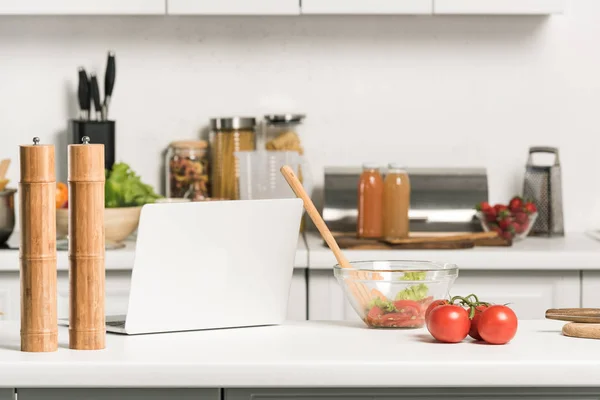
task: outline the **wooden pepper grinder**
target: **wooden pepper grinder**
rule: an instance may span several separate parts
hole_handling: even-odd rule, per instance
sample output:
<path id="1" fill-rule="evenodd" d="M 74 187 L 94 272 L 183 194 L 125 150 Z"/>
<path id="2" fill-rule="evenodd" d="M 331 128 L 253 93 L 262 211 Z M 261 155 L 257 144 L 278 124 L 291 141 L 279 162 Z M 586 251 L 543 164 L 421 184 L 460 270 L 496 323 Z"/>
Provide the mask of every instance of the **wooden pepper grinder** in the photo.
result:
<path id="1" fill-rule="evenodd" d="M 69 261 L 70 265 L 69 276 L 70 283 L 69 316 L 69 348 L 80 350 L 96 350 L 105 348 L 105 266 L 104 261 L 105 247 L 104 224 L 104 190 L 105 180 L 104 157 L 104 144 L 89 144 L 89 137 L 83 137 L 83 144 L 68 145 L 69 221 Z"/>
<path id="2" fill-rule="evenodd" d="M 21 269 L 20 273 L 21 289 L 21 351 L 30 352 L 50 352 L 58 350 L 57 305 L 56 229 L 56 204 L 55 150 L 53 145 L 39 145 L 39 138 L 35 137 L 32 145 L 20 145 L 20 180 L 19 185 L 21 238 L 20 253 Z"/>

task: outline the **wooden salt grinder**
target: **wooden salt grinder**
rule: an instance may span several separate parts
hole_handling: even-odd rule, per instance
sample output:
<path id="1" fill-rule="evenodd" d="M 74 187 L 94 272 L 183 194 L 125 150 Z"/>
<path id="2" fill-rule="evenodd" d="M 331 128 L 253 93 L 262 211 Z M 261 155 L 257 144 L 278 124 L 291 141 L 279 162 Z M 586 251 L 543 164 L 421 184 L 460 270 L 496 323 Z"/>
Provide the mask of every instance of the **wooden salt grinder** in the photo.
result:
<path id="1" fill-rule="evenodd" d="M 21 289 L 21 351 L 30 352 L 51 352 L 58 350 L 57 325 L 57 278 L 56 255 L 56 214 L 55 207 L 56 189 L 55 166 L 55 150 L 53 145 L 39 145 L 39 138 L 35 137 L 33 145 L 20 145 L 20 180 L 19 184 L 21 237 L 20 254 L 21 269 L 20 273 Z"/>
<path id="2" fill-rule="evenodd" d="M 104 148 L 103 144 L 89 144 L 89 137 L 83 137 L 83 144 L 68 145 L 69 219 L 69 275 L 70 287 L 69 310 L 69 348 L 80 350 L 96 350 L 105 348 L 105 266 L 104 261 L 105 247 L 104 224 L 104 187 L 105 183 Z"/>

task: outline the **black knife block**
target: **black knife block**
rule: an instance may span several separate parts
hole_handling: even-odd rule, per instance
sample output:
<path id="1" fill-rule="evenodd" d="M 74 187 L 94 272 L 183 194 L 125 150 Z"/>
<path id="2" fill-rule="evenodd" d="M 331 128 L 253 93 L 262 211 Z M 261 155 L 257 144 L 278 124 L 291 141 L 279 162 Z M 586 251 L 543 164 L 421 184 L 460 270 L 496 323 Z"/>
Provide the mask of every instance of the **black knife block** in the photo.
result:
<path id="1" fill-rule="evenodd" d="M 90 143 L 97 144 L 103 144 L 105 153 L 105 169 L 110 170 L 115 162 L 115 121 L 96 121 L 70 120 L 70 136 L 71 144 L 81 144 L 83 137 L 88 136 L 90 139 Z"/>

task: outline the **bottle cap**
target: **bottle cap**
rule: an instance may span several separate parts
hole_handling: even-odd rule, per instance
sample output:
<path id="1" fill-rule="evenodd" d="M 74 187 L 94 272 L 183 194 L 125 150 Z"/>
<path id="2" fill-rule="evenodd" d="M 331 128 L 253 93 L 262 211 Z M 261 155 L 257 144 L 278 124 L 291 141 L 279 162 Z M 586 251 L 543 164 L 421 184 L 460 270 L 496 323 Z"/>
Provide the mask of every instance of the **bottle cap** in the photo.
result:
<path id="1" fill-rule="evenodd" d="M 363 169 L 366 170 L 378 170 L 380 169 L 380 165 L 376 163 L 370 162 L 366 162 L 368 163 L 363 163 Z"/>
<path id="2" fill-rule="evenodd" d="M 405 166 L 399 163 L 389 163 L 388 168 L 391 170 L 406 170 Z"/>

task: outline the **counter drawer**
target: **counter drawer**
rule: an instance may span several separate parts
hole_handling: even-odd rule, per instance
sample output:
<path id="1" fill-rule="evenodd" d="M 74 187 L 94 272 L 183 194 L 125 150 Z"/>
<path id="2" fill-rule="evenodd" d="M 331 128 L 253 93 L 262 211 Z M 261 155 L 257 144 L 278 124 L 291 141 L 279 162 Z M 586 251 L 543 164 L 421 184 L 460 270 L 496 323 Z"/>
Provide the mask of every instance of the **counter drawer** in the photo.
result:
<path id="1" fill-rule="evenodd" d="M 18 400 L 167 400 L 171 399 L 186 400 L 220 400 L 220 389 L 146 389 L 120 388 L 118 389 L 17 389 Z M 1 396 L 0 399 L 5 400 Z"/>
<path id="2" fill-rule="evenodd" d="M 348 389 L 341 388 L 337 389 L 236 389 L 226 390 L 224 400 L 301 400 L 310 399 L 323 400 L 327 399 L 372 400 L 395 400 L 432 400 L 443 399 L 498 400 L 527 399 L 532 400 L 597 400 L 600 393 L 599 389 L 561 388 L 546 389 L 542 388 L 431 388 L 365 389 Z"/>

